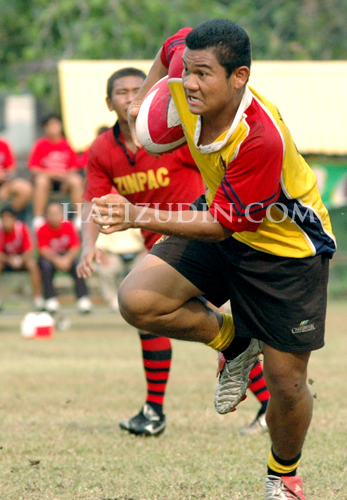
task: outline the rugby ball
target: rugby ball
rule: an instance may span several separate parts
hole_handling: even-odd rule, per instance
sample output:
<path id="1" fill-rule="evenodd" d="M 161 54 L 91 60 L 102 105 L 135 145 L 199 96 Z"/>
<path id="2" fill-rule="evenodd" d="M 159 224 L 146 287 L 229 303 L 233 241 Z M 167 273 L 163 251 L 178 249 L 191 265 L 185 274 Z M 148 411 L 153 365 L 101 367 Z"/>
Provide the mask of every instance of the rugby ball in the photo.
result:
<path id="1" fill-rule="evenodd" d="M 136 133 L 139 141 L 149 153 L 169 153 L 183 146 L 186 142 L 179 115 L 168 86 L 168 75 L 159 81 L 150 89 L 141 105 L 136 121 Z"/>

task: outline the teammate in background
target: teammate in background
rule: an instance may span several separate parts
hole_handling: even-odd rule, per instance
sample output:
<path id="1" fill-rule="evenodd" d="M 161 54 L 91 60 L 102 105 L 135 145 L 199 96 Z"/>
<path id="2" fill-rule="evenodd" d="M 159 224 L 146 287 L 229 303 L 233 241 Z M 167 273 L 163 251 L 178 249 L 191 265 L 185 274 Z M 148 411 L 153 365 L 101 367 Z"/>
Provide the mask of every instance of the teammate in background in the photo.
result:
<path id="1" fill-rule="evenodd" d="M 262 366 L 259 360 L 257 360 L 250 373 L 249 380 L 249 388 L 257 399 L 260 404 L 260 408 L 257 413 L 255 418 L 250 425 L 239 430 L 239 434 L 244 435 L 263 433 L 268 431 L 268 427 L 266 421 L 266 412 L 268 403 L 270 398 L 270 394 L 267 388 L 263 372 Z"/>
<path id="2" fill-rule="evenodd" d="M 23 222 L 18 220 L 16 212 L 10 207 L 4 207 L 0 213 L 1 226 L 0 227 L 0 276 L 4 270 L 16 271 L 24 269 L 29 272 L 32 289 L 34 306 L 36 310 L 42 310 L 44 305 L 44 301 L 41 295 L 41 282 L 39 269 L 37 263 L 33 257 L 33 247 L 28 226 Z M 2 302 L 0 299 L 0 310 L 2 307 Z"/>
<path id="3" fill-rule="evenodd" d="M 89 313 L 92 308 L 92 304 L 88 296 L 88 290 L 84 279 L 77 276 L 76 270 L 80 248 L 80 242 L 78 233 L 73 223 L 69 221 L 64 221 L 62 205 L 58 203 L 52 203 L 48 205 L 46 212 L 46 222 L 37 230 L 37 243 L 39 255 L 39 267 L 41 272 L 45 302 L 45 310 L 51 313 L 56 313 L 60 307 L 53 281 L 56 271 L 61 271 L 69 273 L 74 280 L 75 286 L 75 292 L 77 299 L 77 307 L 80 313 Z"/>
<path id="4" fill-rule="evenodd" d="M 140 146 L 135 137 L 134 120 L 144 97 L 153 84 L 168 73 L 170 90 L 176 104 L 191 152 L 209 189 L 205 197 L 197 199 L 195 217 L 180 211 L 165 219 L 165 213 L 132 205 L 119 194 L 95 199 L 94 220 L 104 234 L 133 227 L 154 231 L 170 236 L 159 242 L 122 283 L 119 296 L 121 314 L 131 324 L 160 335 L 204 343 L 220 352 L 220 376 L 215 399 L 216 410 L 222 413 L 232 411 L 244 395 L 250 366 L 259 349 L 263 350 L 265 379 L 271 395 L 266 416 L 272 443 L 265 486 L 265 500 L 305 500 L 301 478 L 296 475 L 306 434 L 312 417 L 313 399 L 307 385 L 307 368 L 311 351 L 324 347 L 324 338 L 329 260 L 337 249 L 328 212 L 321 199 L 314 174 L 297 151 L 292 138 L 277 108 L 247 85 L 251 63 L 250 41 L 245 31 L 230 20 L 214 19 L 196 27 L 184 29 L 168 40 L 158 54 L 145 83 L 128 110 L 135 144 Z M 217 306 L 230 298 L 234 317 L 213 311 L 196 298 L 202 294 Z"/>
<path id="5" fill-rule="evenodd" d="M 21 178 L 15 178 L 16 170 L 15 158 L 10 145 L 7 141 L 0 137 L 0 202 L 8 202 L 9 200 L 14 211 L 20 212 L 30 203 L 32 196 L 32 188 L 31 184 L 28 180 Z"/>
<path id="6" fill-rule="evenodd" d="M 155 158 L 146 153 L 144 149 L 138 151 L 132 140 L 127 120 L 127 108 L 145 80 L 145 74 L 136 68 L 124 68 L 112 74 L 107 82 L 107 95 L 106 102 L 109 110 L 117 113 L 118 119 L 114 127 L 98 136 L 93 143 L 89 152 L 89 161 L 87 169 L 87 184 L 84 196 L 82 232 L 82 253 L 78 271 L 80 277 L 89 277 L 95 269 L 93 260 L 99 261 L 98 251 L 95 245 L 99 230 L 90 217 L 93 197 L 106 195 L 115 189 L 133 203 L 158 203 L 163 210 L 168 209 L 168 203 L 173 203 L 173 210 L 177 208 L 177 203 L 185 203 L 185 209 L 204 189 L 203 182 L 187 147 L 163 158 Z M 147 382 L 147 395 L 145 404 L 137 415 L 120 423 L 121 428 L 135 434 L 157 435 L 164 431 L 166 423 L 163 407 L 166 387 L 171 363 L 171 341 L 165 337 L 159 337 L 148 333 L 143 328 L 139 332 L 142 348 L 144 369 Z M 151 249 L 153 245 L 159 238 L 158 234 L 146 230 L 142 233 L 147 250 Z"/>
<path id="7" fill-rule="evenodd" d="M 44 215 L 48 200 L 50 191 L 65 191 L 69 193 L 71 201 L 74 206 L 74 211 L 78 212 L 78 203 L 82 203 L 82 198 L 84 187 L 83 179 L 79 173 L 79 162 L 77 154 L 74 152 L 63 135 L 62 121 L 60 115 L 56 114 L 50 114 L 42 120 L 42 125 L 46 135 L 36 141 L 30 154 L 28 166 L 32 174 L 32 178 L 34 187 L 33 198 L 33 206 L 34 216 L 33 225 L 36 230 L 44 223 Z M 80 221 L 76 219 L 76 226 L 79 227 Z"/>

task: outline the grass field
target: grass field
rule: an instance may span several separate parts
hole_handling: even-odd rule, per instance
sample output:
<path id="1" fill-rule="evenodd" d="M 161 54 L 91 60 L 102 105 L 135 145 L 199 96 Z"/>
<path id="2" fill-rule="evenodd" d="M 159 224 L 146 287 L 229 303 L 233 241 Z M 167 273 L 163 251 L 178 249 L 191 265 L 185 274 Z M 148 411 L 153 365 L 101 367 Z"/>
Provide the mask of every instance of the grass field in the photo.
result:
<path id="1" fill-rule="evenodd" d="M 252 394 L 233 415 L 221 416 L 214 411 L 213 402 L 215 383 L 216 354 L 202 345 L 174 342 L 174 360 L 166 399 L 167 429 L 160 438 L 140 438 L 127 435 L 118 428 L 118 420 L 136 413 L 144 401 L 145 387 L 140 356 L 140 346 L 136 332 L 117 316 L 99 306 L 98 312 L 88 316 L 71 315 L 71 330 L 58 332 L 52 340 L 24 340 L 19 333 L 19 315 L 7 313 L 1 317 L 0 336 L 1 340 L 0 457 L 0 500 L 173 500 L 204 499 L 256 500 L 263 499 L 263 481 L 270 440 L 267 435 L 240 437 L 236 430 L 252 421 L 258 406 Z M 346 393 L 347 327 L 347 308 L 345 303 L 330 303 L 329 309 L 326 347 L 312 355 L 309 373 L 315 398 L 314 417 L 305 446 L 300 473 L 303 477 L 307 500 L 347 500 L 347 397 Z"/>

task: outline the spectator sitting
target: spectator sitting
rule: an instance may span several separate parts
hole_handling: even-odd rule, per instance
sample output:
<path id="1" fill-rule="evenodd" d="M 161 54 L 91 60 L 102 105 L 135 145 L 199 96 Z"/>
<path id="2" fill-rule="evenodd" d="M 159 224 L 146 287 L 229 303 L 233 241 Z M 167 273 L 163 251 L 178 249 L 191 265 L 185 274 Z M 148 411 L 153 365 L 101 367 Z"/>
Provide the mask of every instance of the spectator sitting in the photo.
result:
<path id="1" fill-rule="evenodd" d="M 115 233 L 107 235 L 100 233 L 97 240 L 96 245 L 98 252 L 98 261 L 96 267 L 100 283 L 102 295 L 109 304 L 112 311 L 119 312 L 118 299 L 118 290 L 121 282 L 128 273 L 145 254 L 143 241 L 140 230 L 132 228 L 127 231 Z"/>
<path id="2" fill-rule="evenodd" d="M 11 207 L 6 207 L 1 210 L 0 215 L 1 222 L 0 231 L 0 274 L 5 270 L 16 271 L 24 269 L 29 270 L 33 294 L 34 306 L 36 310 L 42 310 L 44 305 L 44 301 L 41 295 L 41 280 L 38 266 L 32 255 L 32 243 L 29 229 L 25 223 L 18 220 L 16 213 Z"/>
<path id="3" fill-rule="evenodd" d="M 79 159 L 77 155 L 72 149 L 63 135 L 63 131 L 61 117 L 57 114 L 51 114 L 42 121 L 42 125 L 46 135 L 35 142 L 29 157 L 29 169 L 31 170 L 34 187 L 33 202 L 34 219 L 33 225 L 36 230 L 44 223 L 44 213 L 49 197 L 50 190 L 58 191 L 62 190 L 67 191 L 70 195 L 74 210 L 78 212 L 78 203 L 82 203 L 82 197 L 84 189 L 84 184 L 81 176 L 78 172 Z M 80 224 L 77 220 L 75 224 Z"/>
<path id="4" fill-rule="evenodd" d="M 17 212 L 21 212 L 28 204 L 31 200 L 32 196 L 32 188 L 31 184 L 28 180 L 21 178 L 15 178 L 16 169 L 15 160 L 10 144 L 2 138 L 0 138 L 0 202 L 6 202 L 11 199 L 11 207 Z"/>
<path id="5" fill-rule="evenodd" d="M 53 313 L 57 312 L 60 306 L 57 297 L 56 291 L 53 285 L 53 279 L 56 271 L 68 272 L 73 277 L 75 284 L 75 293 L 77 297 L 77 304 L 78 310 L 82 313 L 87 313 L 91 311 L 92 305 L 88 295 L 88 291 L 84 278 L 77 278 L 76 267 L 78 262 L 77 258 L 80 250 L 80 242 L 77 230 L 72 222 L 63 220 L 63 210 L 61 204 L 57 203 L 50 203 L 47 208 L 46 213 L 46 222 L 37 230 L 37 240 L 39 255 L 39 265 L 41 272 L 45 302 L 45 308 L 48 312 Z"/>

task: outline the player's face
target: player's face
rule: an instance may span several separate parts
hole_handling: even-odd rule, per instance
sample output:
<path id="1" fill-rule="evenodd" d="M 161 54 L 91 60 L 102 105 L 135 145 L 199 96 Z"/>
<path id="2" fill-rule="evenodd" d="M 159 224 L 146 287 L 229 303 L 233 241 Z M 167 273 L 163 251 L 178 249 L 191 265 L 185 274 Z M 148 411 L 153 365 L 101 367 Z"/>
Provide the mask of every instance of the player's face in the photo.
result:
<path id="1" fill-rule="evenodd" d="M 188 103 L 189 109 L 192 113 L 213 119 L 222 115 L 226 115 L 235 109 L 240 102 L 244 85 L 247 81 L 239 78 L 237 70 L 228 78 L 227 77 L 225 68 L 219 63 L 212 49 L 196 50 L 191 50 L 186 48 L 183 55 L 183 59 L 184 69 L 182 75 L 182 81 Z"/>
<path id="2" fill-rule="evenodd" d="M 127 122 L 127 110 L 130 104 L 133 100 L 137 94 L 144 81 L 142 77 L 136 76 L 127 76 L 118 79 L 114 81 L 111 99 L 107 99 L 107 104 L 110 111 L 116 111 L 117 114 L 120 121 Z"/>

